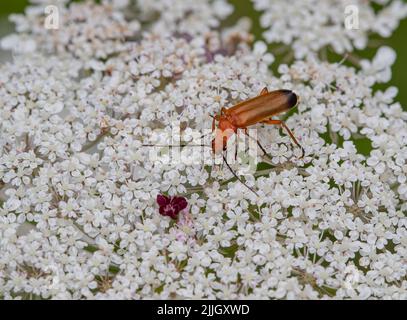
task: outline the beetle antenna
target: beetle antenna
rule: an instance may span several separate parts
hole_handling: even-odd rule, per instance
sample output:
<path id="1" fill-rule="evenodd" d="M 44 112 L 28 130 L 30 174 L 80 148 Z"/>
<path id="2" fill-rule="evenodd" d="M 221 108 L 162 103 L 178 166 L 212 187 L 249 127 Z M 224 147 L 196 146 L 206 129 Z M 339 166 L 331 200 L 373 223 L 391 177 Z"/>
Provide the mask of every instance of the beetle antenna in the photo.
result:
<path id="1" fill-rule="evenodd" d="M 228 163 L 226 158 L 224 154 L 223 157 L 223 159 L 227 166 L 234 176 L 239 181 L 251 191 L 256 195 L 259 197 L 259 194 L 251 188 L 236 174 L 232 169 Z"/>
<path id="2" fill-rule="evenodd" d="M 177 145 L 164 145 L 148 144 L 144 144 L 141 146 L 148 147 L 207 147 L 211 148 L 213 146 L 207 145 L 202 144 L 200 145 L 183 144 Z"/>

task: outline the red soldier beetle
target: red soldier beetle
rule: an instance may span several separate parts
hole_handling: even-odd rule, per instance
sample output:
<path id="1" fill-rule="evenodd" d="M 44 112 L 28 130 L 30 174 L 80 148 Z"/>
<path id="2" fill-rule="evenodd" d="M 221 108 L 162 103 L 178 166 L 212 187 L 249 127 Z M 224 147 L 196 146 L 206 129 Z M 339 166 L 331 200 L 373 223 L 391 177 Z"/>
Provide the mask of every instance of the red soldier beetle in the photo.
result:
<path id="1" fill-rule="evenodd" d="M 205 145 L 193 145 L 200 147 L 211 147 L 214 155 L 222 154 L 225 163 L 233 174 L 240 182 L 257 195 L 257 193 L 243 182 L 232 169 L 228 163 L 226 158 L 223 153 L 227 148 L 228 139 L 234 134 L 237 134 L 238 129 L 243 129 L 246 135 L 251 138 L 247 132 L 247 127 L 260 123 L 279 126 L 286 131 L 293 142 L 301 149 L 302 153 L 300 159 L 304 157 L 305 153 L 304 149 L 297 140 L 292 132 L 287 126 L 284 121 L 277 119 L 272 119 L 272 117 L 288 111 L 297 106 L 299 102 L 299 98 L 292 90 L 278 90 L 269 92 L 266 86 L 258 96 L 239 103 L 230 108 L 222 108 L 219 115 L 212 116 L 212 133 L 216 132 L 213 140 L 211 146 Z M 256 140 L 259 147 L 266 156 L 268 154 L 258 140 Z M 178 145 L 178 147 L 188 146 L 188 144 Z M 218 125 L 216 129 L 216 121 L 218 121 Z M 146 146 L 156 146 L 154 145 L 143 145 Z"/>
<path id="2" fill-rule="evenodd" d="M 303 148 L 299 143 L 292 132 L 282 120 L 272 119 L 272 117 L 290 110 L 298 105 L 299 101 L 299 97 L 291 90 L 278 90 L 269 92 L 266 86 L 258 96 L 240 103 L 228 109 L 222 107 L 220 115 L 213 116 L 212 131 L 215 131 L 216 125 L 216 121 L 218 121 L 218 126 L 215 137 L 212 142 L 212 149 L 214 154 L 218 154 L 226 149 L 228 139 L 232 132 L 236 134 L 238 129 L 243 129 L 247 135 L 247 127 L 260 123 L 279 126 L 286 130 L 293 142 L 302 150 L 301 159 L 305 153 Z M 267 154 L 263 147 L 258 143 L 263 152 Z"/>

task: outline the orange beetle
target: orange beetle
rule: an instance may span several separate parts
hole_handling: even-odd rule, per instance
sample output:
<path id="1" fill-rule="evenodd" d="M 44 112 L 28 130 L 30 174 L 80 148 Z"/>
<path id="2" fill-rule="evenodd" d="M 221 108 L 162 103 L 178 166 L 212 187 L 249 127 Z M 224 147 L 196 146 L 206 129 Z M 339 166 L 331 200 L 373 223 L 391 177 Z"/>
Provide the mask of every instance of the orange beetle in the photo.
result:
<path id="1" fill-rule="evenodd" d="M 249 136 L 247 132 L 247 127 L 259 123 L 263 123 L 271 125 L 277 125 L 286 130 L 290 137 L 297 146 L 301 148 L 302 152 L 301 159 L 305 153 L 303 148 L 299 143 L 292 132 L 282 120 L 271 119 L 271 117 L 288 111 L 298 105 L 299 101 L 299 97 L 291 90 L 278 90 L 269 92 L 266 86 L 261 92 L 259 96 L 253 98 L 242 102 L 228 109 L 224 108 L 221 109 L 220 115 L 213 116 L 212 129 L 212 133 L 216 130 L 214 139 L 211 146 L 205 145 L 193 145 L 200 147 L 211 147 L 214 154 L 222 154 L 224 161 L 236 179 L 257 195 L 259 195 L 236 175 L 228 163 L 223 151 L 227 149 L 227 141 L 232 135 L 237 134 L 238 129 L 244 129 L 245 134 Z M 256 140 L 258 145 L 265 155 L 267 153 L 260 143 Z M 182 144 L 176 147 L 181 147 L 188 146 L 188 144 Z M 157 145 L 145 144 L 144 146 L 159 146 Z M 218 126 L 216 129 L 216 121 L 218 121 Z M 237 152 L 237 148 L 234 150 Z"/>
<path id="2" fill-rule="evenodd" d="M 218 127 L 215 134 L 215 137 L 212 142 L 212 149 L 215 154 L 219 154 L 226 149 L 228 139 L 234 134 L 236 134 L 238 129 L 244 129 L 247 136 L 247 127 L 259 123 L 263 123 L 271 125 L 276 125 L 280 126 L 286 130 L 291 138 L 297 146 L 301 148 L 302 152 L 301 159 L 304 155 L 304 150 L 291 131 L 282 120 L 271 119 L 271 117 L 287 111 L 297 106 L 299 102 L 299 97 L 293 91 L 287 90 L 278 90 L 270 92 L 265 87 L 261 92 L 259 96 L 242 102 L 228 109 L 224 108 L 221 109 L 221 114 L 213 117 L 212 131 L 215 131 L 215 121 L 218 121 Z M 265 154 L 266 152 L 258 141 L 256 142 Z"/>

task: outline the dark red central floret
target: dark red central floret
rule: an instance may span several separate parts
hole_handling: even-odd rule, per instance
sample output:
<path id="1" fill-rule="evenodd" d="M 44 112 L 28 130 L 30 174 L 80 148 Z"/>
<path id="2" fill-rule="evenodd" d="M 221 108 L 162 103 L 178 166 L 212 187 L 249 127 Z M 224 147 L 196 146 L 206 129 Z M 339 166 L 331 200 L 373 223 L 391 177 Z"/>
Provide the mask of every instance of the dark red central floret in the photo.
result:
<path id="1" fill-rule="evenodd" d="M 173 219 L 177 219 L 179 212 L 186 208 L 188 204 L 185 198 L 183 197 L 169 197 L 162 195 L 157 195 L 157 202 L 159 206 L 159 213 L 164 216 L 168 216 L 172 218 Z"/>

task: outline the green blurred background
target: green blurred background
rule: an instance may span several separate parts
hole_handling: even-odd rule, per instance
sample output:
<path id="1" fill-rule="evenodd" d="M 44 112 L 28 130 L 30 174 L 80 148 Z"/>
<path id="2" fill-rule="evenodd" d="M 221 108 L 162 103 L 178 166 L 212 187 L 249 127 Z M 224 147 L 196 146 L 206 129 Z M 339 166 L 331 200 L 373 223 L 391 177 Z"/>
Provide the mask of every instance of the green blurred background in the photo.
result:
<path id="1" fill-rule="evenodd" d="M 404 110 L 407 110 L 407 90 L 404 90 L 403 76 L 407 68 L 407 18 L 401 24 L 392 37 L 381 41 L 381 44 L 389 46 L 395 49 L 397 53 L 397 60 L 393 68 L 393 77 L 390 83 L 383 86 L 384 89 L 390 85 L 398 86 L 399 92 L 397 99 L 403 106 Z M 13 27 L 13 25 L 7 22 L 7 16 L 11 13 L 23 12 L 29 0 L 0 0 L 0 37 L 11 32 Z M 229 0 L 236 8 L 234 13 L 229 22 L 235 21 L 240 17 L 247 16 L 252 18 L 253 23 L 253 27 L 252 31 L 258 40 L 262 32 L 259 22 L 260 14 L 253 9 L 252 3 L 248 0 Z M 365 58 L 370 58 L 374 56 L 376 49 L 369 49 L 356 53 Z M 335 61 L 336 57 L 333 58 Z"/>

